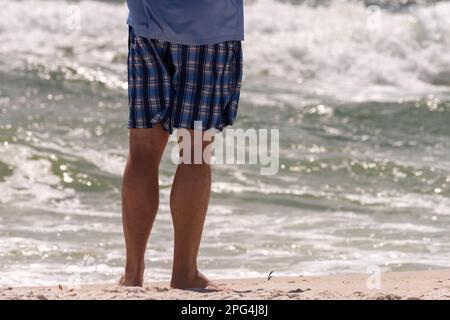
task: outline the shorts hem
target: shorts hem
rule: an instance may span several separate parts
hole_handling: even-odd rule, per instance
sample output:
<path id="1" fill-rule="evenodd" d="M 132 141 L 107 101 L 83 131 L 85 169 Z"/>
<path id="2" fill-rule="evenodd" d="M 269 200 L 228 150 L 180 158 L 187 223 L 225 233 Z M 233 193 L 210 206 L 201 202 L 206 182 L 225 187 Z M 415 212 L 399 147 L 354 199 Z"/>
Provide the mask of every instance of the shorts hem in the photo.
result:
<path id="1" fill-rule="evenodd" d="M 128 129 L 150 129 L 155 127 L 155 125 L 159 123 L 165 131 L 171 134 L 173 133 L 175 129 L 181 129 L 196 130 L 196 128 L 194 124 L 190 125 L 177 125 L 168 127 L 160 122 L 154 122 L 156 123 L 152 123 L 143 125 L 128 125 Z M 200 130 L 204 132 L 210 130 L 215 130 L 219 132 L 221 132 L 229 126 L 233 126 L 234 122 L 235 121 L 224 121 L 208 128 L 209 129 L 202 129 Z"/>

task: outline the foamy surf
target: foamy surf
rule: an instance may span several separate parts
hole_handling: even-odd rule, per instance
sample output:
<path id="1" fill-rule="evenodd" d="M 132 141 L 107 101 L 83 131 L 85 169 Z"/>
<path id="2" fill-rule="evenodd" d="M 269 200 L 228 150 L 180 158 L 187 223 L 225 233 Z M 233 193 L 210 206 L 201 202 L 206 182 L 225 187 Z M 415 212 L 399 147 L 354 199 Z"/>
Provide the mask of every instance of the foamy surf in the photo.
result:
<path id="1" fill-rule="evenodd" d="M 269 0 L 260 0 L 247 6 L 246 19 L 246 74 L 248 79 L 272 77 L 277 87 L 301 93 L 306 97 L 315 96 L 326 96 L 346 101 L 387 100 L 414 98 L 429 93 L 448 96 L 450 81 L 450 57 L 444 53 L 450 51 L 450 3 L 442 2 L 426 7 L 410 7 L 400 12 L 378 9 L 353 1 L 328 1 L 326 5 L 313 7 Z M 124 61 L 126 57 L 126 5 L 83 0 L 72 9 L 66 2 L 29 0 L 20 2 L 10 1 L 4 3 L 0 24 L 0 55 L 4 56 L 4 68 L 16 67 L 36 72 L 42 77 L 61 77 L 67 80 L 79 80 L 99 82 L 114 88 L 126 88 Z M 79 27 L 69 27 L 74 15 L 79 17 Z M 23 15 L 23 7 L 37 8 Z M 109 32 L 103 32 L 106 24 Z"/>

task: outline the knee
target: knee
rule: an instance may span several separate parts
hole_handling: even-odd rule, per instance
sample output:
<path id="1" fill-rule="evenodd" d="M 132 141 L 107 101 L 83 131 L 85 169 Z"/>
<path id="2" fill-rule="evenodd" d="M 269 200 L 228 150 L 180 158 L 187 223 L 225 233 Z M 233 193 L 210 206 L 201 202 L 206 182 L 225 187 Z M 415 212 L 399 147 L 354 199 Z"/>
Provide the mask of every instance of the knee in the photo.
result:
<path id="1" fill-rule="evenodd" d="M 134 164 L 159 164 L 166 145 L 167 143 L 167 139 L 150 139 L 146 140 L 137 138 L 130 137 L 129 160 Z"/>
<path id="2" fill-rule="evenodd" d="M 146 144 L 131 144 L 129 151 L 129 160 L 134 164 L 152 164 L 159 163 L 161 157 L 164 150 L 164 147 L 160 145 Z"/>
<path id="3" fill-rule="evenodd" d="M 136 161 L 158 159 L 162 156 L 168 140 L 168 133 L 158 127 L 153 129 L 134 129 L 130 130 L 130 158 Z"/>
<path id="4" fill-rule="evenodd" d="M 180 147 L 179 155 L 181 164 L 190 165 L 210 165 L 212 157 L 210 147 L 203 148 L 202 146 L 193 147 L 191 148 L 186 148 Z"/>
<path id="5" fill-rule="evenodd" d="M 182 164 L 207 165 L 209 165 L 211 162 L 213 147 L 214 137 L 206 137 L 202 136 L 202 139 L 198 141 L 193 138 L 193 133 L 189 130 L 187 130 L 188 134 L 186 135 L 180 136 L 178 141 L 179 145 L 179 153 L 180 159 Z"/>

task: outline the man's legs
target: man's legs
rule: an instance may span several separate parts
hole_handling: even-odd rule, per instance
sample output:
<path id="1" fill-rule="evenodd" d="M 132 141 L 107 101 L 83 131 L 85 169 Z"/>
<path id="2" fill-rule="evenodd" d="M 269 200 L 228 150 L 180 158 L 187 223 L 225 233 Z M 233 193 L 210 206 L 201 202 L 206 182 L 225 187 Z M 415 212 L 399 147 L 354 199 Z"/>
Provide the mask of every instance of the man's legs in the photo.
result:
<path id="1" fill-rule="evenodd" d="M 205 162 L 202 156 L 201 164 L 192 164 L 182 163 L 178 165 L 172 187 L 170 198 L 171 211 L 174 228 L 174 236 L 175 240 L 173 268 L 172 272 L 171 287 L 180 289 L 191 288 L 206 288 L 217 289 L 217 287 L 198 271 L 197 264 L 197 257 L 199 249 L 203 227 L 207 211 L 211 188 L 211 169 L 209 164 L 209 160 Z M 196 146 L 194 146 L 194 135 L 193 130 L 188 130 L 191 138 L 191 163 L 194 163 L 194 159 L 193 152 L 195 148 L 200 148 L 202 155 L 204 150 L 212 142 L 201 142 Z M 182 152 L 189 152 L 181 140 L 182 148 Z M 183 153 L 181 157 L 183 160 Z"/>
<path id="2" fill-rule="evenodd" d="M 130 146 L 129 155 L 123 178 L 122 193 L 122 214 L 123 224 L 126 246 L 126 263 L 124 275 L 120 281 L 120 285 L 131 286 L 143 286 L 144 259 L 147 243 L 158 208 L 159 204 L 159 194 L 158 173 L 160 161 L 168 140 L 168 134 L 159 124 L 152 129 L 130 129 Z"/>

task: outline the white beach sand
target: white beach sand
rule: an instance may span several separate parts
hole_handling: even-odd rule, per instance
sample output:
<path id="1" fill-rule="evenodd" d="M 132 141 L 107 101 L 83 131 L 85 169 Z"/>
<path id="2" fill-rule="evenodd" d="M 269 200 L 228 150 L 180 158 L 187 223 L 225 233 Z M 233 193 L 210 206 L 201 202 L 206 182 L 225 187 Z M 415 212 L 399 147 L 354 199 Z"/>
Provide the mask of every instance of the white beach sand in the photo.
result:
<path id="1" fill-rule="evenodd" d="M 147 283 L 143 288 L 133 287 L 128 288 L 111 285 L 86 285 L 76 288 L 63 285 L 40 287 L 0 288 L 0 299 L 58 299 L 110 299 L 114 300 L 131 299 L 187 299 L 191 300 L 218 299 L 320 299 L 450 299 L 450 270 L 402 272 L 382 273 L 379 279 L 380 289 L 369 289 L 368 285 L 369 274 L 354 274 L 308 277 L 304 276 L 296 277 L 273 277 L 269 280 L 265 279 L 241 279 L 216 281 L 231 289 L 220 292 L 199 292 L 170 289 L 167 283 L 156 282 Z M 377 284 L 376 278 L 370 278 L 369 288 Z"/>

